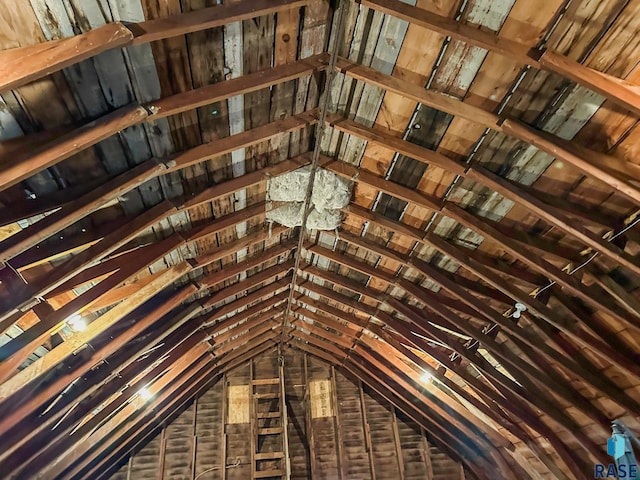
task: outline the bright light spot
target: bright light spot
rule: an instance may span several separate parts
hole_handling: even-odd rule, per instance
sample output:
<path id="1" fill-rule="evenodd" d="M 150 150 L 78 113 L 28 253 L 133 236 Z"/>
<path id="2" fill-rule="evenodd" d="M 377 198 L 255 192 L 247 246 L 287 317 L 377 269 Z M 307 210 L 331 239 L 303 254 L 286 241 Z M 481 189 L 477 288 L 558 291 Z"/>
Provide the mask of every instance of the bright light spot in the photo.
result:
<path id="1" fill-rule="evenodd" d="M 143 401 L 147 401 L 151 399 L 153 395 L 146 387 L 143 387 L 138 393 L 140 397 L 141 397 Z"/>
<path id="2" fill-rule="evenodd" d="M 87 324 L 85 320 L 78 314 L 74 314 L 68 318 L 66 322 L 71 329 L 76 332 L 80 332 L 85 330 L 87 328 Z"/>
<path id="3" fill-rule="evenodd" d="M 420 379 L 422 383 L 427 384 L 431 382 L 433 378 L 433 375 L 430 373 L 425 371 L 421 376 Z"/>

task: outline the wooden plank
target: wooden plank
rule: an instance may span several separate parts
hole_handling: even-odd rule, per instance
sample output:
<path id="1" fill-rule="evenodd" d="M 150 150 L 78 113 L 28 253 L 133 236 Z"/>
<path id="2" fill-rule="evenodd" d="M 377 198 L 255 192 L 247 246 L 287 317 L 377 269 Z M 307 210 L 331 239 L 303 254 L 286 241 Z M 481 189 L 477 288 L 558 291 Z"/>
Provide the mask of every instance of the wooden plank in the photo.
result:
<path id="1" fill-rule="evenodd" d="M 135 36 L 133 45 L 141 44 L 191 33 L 202 30 L 209 29 L 244 20 L 271 14 L 283 10 L 299 8 L 308 4 L 310 0 L 254 0 L 250 3 L 236 2 L 219 6 L 200 9 L 167 18 L 160 18 L 139 23 L 129 26 Z"/>
<path id="2" fill-rule="evenodd" d="M 399 0 L 357 0 L 361 4 L 466 43 L 507 57 L 523 65 L 527 65 L 561 75 L 604 96 L 614 103 L 628 109 L 636 114 L 640 114 L 640 86 L 630 82 L 590 68 L 552 50 L 547 49 L 540 55 L 526 45 L 459 22 L 407 4 Z"/>
<path id="3" fill-rule="evenodd" d="M 0 51 L 0 91 L 10 90 L 40 78 L 108 50 L 129 45 L 133 40 L 134 36 L 126 26 L 119 22 L 115 22 L 83 34 L 68 38 L 41 43 L 29 46 Z"/>
<path id="4" fill-rule="evenodd" d="M 67 341 L 55 348 L 46 355 L 15 375 L 0 386 L 0 401 L 3 401 L 27 384 L 41 377 L 54 368 L 64 359 L 93 338 L 107 329 L 125 315 L 129 313 L 171 283 L 189 271 L 190 267 L 188 263 L 184 262 L 162 272 L 155 281 L 141 289 L 122 303 L 112 309 L 88 325 L 85 331 L 79 332 Z"/>
<path id="5" fill-rule="evenodd" d="M 173 16 L 124 25 L 120 22 L 114 22 L 83 34 L 64 39 L 46 42 L 30 46 L 0 51 L 0 91 L 10 90 L 92 57 L 105 51 L 121 47 L 141 44 L 217 27 L 229 23 L 271 14 L 279 11 L 300 8 L 307 4 L 309 0 L 256 0 L 249 4 L 242 2 L 235 4 L 206 8 Z"/>
<path id="6" fill-rule="evenodd" d="M 61 136 L 57 139 L 38 148 L 33 152 L 29 152 L 24 158 L 16 159 L 1 159 L 0 164 L 0 190 L 4 190 L 16 184 L 42 170 L 48 168 L 77 153 L 132 125 L 140 122 L 147 118 L 148 113 L 144 108 L 135 105 L 123 107 L 96 120 L 92 121 L 73 131 Z"/>
<path id="7" fill-rule="evenodd" d="M 552 50 L 546 49 L 539 58 L 540 66 L 547 70 L 561 75 L 605 97 L 614 103 L 631 111 L 636 115 L 640 115 L 640 86 L 623 79 L 617 78 L 609 74 L 590 68 Z"/>
<path id="8" fill-rule="evenodd" d="M 228 395 L 228 403 L 229 407 L 228 411 L 228 415 L 226 423 L 230 424 L 249 423 L 250 421 L 250 385 L 231 385 L 227 387 Z"/>
<path id="9" fill-rule="evenodd" d="M 237 95 L 248 94 L 325 70 L 328 64 L 328 54 L 321 54 L 275 67 L 260 70 L 193 90 L 180 93 L 148 103 L 144 107 L 152 112 L 150 119 L 158 119 L 222 101 Z M 193 13 L 199 13 L 199 10 Z"/>

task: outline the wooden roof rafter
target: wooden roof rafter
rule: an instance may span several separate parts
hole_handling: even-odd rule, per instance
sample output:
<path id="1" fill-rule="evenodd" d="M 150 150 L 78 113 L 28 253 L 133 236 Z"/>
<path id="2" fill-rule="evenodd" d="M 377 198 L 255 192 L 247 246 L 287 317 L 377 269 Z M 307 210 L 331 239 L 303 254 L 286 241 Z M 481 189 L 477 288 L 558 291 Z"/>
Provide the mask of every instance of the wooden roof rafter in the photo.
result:
<path id="1" fill-rule="evenodd" d="M 539 405 L 527 406 L 533 400 L 527 397 L 519 398 L 519 394 L 513 386 L 509 387 L 509 380 L 502 374 L 496 371 L 494 367 L 481 361 L 480 357 L 466 352 L 462 345 L 448 337 L 444 332 L 434 328 L 424 329 L 425 322 L 412 323 L 420 329 L 422 333 L 447 344 L 457 345 L 453 350 L 475 365 L 492 380 L 493 388 L 498 388 L 502 394 L 506 395 L 507 399 L 503 405 L 507 410 L 511 410 L 522 402 L 525 402 L 514 410 L 515 415 L 527 419 L 527 423 L 533 428 L 546 437 L 557 446 L 561 443 L 549 427 L 543 424 L 536 416 L 532 416 L 534 409 L 541 409 Z M 400 327 L 405 324 L 387 317 L 386 322 L 392 328 L 403 332 L 405 341 L 420 345 L 424 351 L 433 356 L 433 349 L 423 345 L 419 338 L 412 335 L 406 327 Z M 574 452 L 558 449 L 563 458 L 572 460 L 568 464 L 574 473 L 581 472 L 583 468 L 583 461 L 578 459 Z M 466 381 L 470 381 L 474 388 L 478 388 L 479 384 L 466 375 L 460 373 L 460 370 L 451 363 L 448 357 L 436 355 L 439 362 L 462 376 Z M 338 293 L 322 290 L 324 296 L 338 303 L 345 302 L 343 298 L 337 299 Z M 591 441 L 587 448 L 591 451 L 595 458 L 602 456 L 602 452 Z M 563 415 L 551 414 L 555 419 L 564 424 Z M 496 400 L 495 393 L 490 393 L 489 398 Z M 568 425 L 568 431 L 572 432 L 576 430 Z M 586 438 L 578 432 L 579 437 Z M 319 294 L 320 290 L 314 289 Z M 529 414 L 525 413 L 529 409 Z"/>
<path id="2" fill-rule="evenodd" d="M 444 308 L 440 308 L 436 305 L 428 306 L 436 316 L 421 317 L 411 323 L 423 325 L 428 331 L 433 332 L 434 328 L 428 327 L 427 321 L 451 328 L 461 328 L 467 333 L 481 341 L 488 350 L 494 354 L 517 381 L 541 403 L 536 407 L 546 411 L 553 418 L 563 424 L 570 431 L 574 429 L 570 423 L 565 423 L 563 416 L 557 412 L 553 413 L 553 402 L 550 396 L 544 399 L 545 395 L 540 386 L 533 383 L 529 379 L 540 379 L 543 385 L 552 386 L 553 392 L 564 397 L 593 418 L 598 423 L 603 426 L 608 424 L 608 420 L 604 417 L 592 406 L 584 398 L 580 399 L 576 392 L 570 392 L 549 377 L 545 379 L 545 373 L 540 369 L 535 371 L 527 364 L 509 353 L 501 346 L 487 335 L 466 326 L 466 323 L 449 312 Z M 305 287 L 316 293 L 341 303 L 360 309 L 368 314 L 376 314 L 375 310 L 358 305 L 346 298 L 325 288 L 318 288 L 307 283 Z M 396 322 L 389 314 L 378 312 L 376 317 L 392 327 Z M 415 317 L 416 314 L 403 308 L 401 312 L 410 318 Z M 589 450 L 597 456 L 599 449 L 592 443 Z M 322 278 L 331 282 L 336 276 L 327 273 Z M 402 308 L 398 302 L 393 302 L 390 306 Z M 517 392 L 521 387 L 516 387 L 513 392 Z M 524 390 L 518 393 L 523 395 Z"/>
<path id="3" fill-rule="evenodd" d="M 275 2 L 267 0 L 260 0 L 251 4 L 224 5 L 220 8 L 212 7 L 167 18 L 146 21 L 135 24 L 112 23 L 98 29 L 66 39 L 52 41 L 27 47 L 5 50 L 1 54 L 3 69 L 0 90 L 12 89 L 74 64 L 108 50 L 146 43 L 191 33 L 288 9 L 299 8 L 307 4 L 309 0 L 279 0 Z M 25 65 L 24 58 L 32 60 Z"/>
<path id="4" fill-rule="evenodd" d="M 596 286 L 590 284 L 591 278 L 581 281 L 563 272 L 555 264 L 560 261 L 570 262 L 580 258 L 580 252 L 555 247 L 552 243 L 487 220 L 455 205 L 399 185 L 381 176 L 334 161 L 325 161 L 324 167 L 347 178 L 355 178 L 356 182 L 399 199 L 451 218 L 481 235 L 519 262 L 513 265 L 500 265 L 492 256 L 480 251 L 467 250 L 432 234 L 428 234 L 403 222 L 394 222 L 367 211 L 356 202 L 347 209 L 348 218 L 358 217 L 367 221 L 376 227 L 391 228 L 400 235 L 416 241 L 418 246 L 428 245 L 459 262 L 464 270 L 480 280 L 469 280 L 469 274 L 449 275 L 430 264 L 418 260 L 413 253 L 408 255 L 368 244 L 368 251 L 392 262 L 398 262 L 402 269 L 412 271 L 431 278 L 446 290 L 446 294 L 424 291 L 406 279 L 388 275 L 386 271 L 363 262 L 359 264 L 347 253 L 331 255 L 322 247 L 310 246 L 309 250 L 337 263 L 343 261 L 347 267 L 405 291 L 409 295 L 425 306 L 435 305 L 433 316 L 439 316 L 440 325 L 461 332 L 459 327 L 464 321 L 460 315 L 472 316 L 472 321 L 464 325 L 468 335 L 477 340 L 501 361 L 510 372 L 514 372 L 527 383 L 523 390 L 539 391 L 536 379 L 527 382 L 528 364 L 532 364 L 540 379 L 553 387 L 546 399 L 551 410 L 558 409 L 562 402 L 556 398 L 576 401 L 582 411 L 599 425 L 608 423 L 607 413 L 600 413 L 576 394 L 572 386 L 564 387 L 561 383 L 562 377 L 552 370 L 564 357 L 573 359 L 559 367 L 560 371 L 571 374 L 584 385 L 590 385 L 609 398 L 623 391 L 613 382 L 603 382 L 589 372 L 594 363 L 588 357 L 594 352 L 599 359 L 613 362 L 616 368 L 638 378 L 638 371 L 633 362 L 633 349 L 625 344 L 609 324 L 602 320 L 601 314 L 612 317 L 627 328 L 638 329 L 638 315 L 632 298 L 619 284 L 596 280 Z M 280 302 L 288 299 L 287 308 L 307 302 L 314 303 L 309 297 L 298 297 L 299 288 L 291 288 L 290 271 L 294 268 L 294 274 L 310 275 L 333 283 L 335 291 L 324 287 L 320 290 L 310 282 L 300 287 L 323 292 L 332 303 L 339 304 L 340 308 L 325 304 L 327 309 L 344 316 L 339 309 L 362 308 L 363 316 L 387 318 L 395 327 L 413 318 L 415 324 L 425 324 L 427 317 L 417 307 L 402 305 L 397 298 L 383 294 L 377 289 L 364 290 L 350 279 L 326 272 L 318 267 L 301 263 L 299 269 L 290 261 L 271 266 L 267 264 L 274 258 L 291 251 L 289 244 L 279 247 L 266 248 L 262 263 L 254 256 L 230 266 L 224 262 L 225 273 L 213 272 L 209 280 L 205 280 L 198 286 L 202 288 L 214 285 L 221 288 L 191 305 L 199 311 L 213 307 L 212 311 L 205 314 L 198 321 L 210 322 L 206 328 L 214 337 L 210 339 L 226 359 L 234 355 L 239 359 L 251 356 L 250 352 L 240 353 L 242 341 L 261 348 L 270 348 L 274 343 L 273 327 L 279 323 L 266 323 L 269 318 L 266 308 L 281 312 Z M 592 226 L 600 230 L 617 231 L 617 218 L 611 226 L 601 215 L 590 219 L 589 214 L 572 204 L 564 208 L 559 199 L 510 182 L 480 167 L 474 166 L 470 169 L 449 159 L 441 154 L 417 147 L 350 121 L 332 118 L 330 122 L 336 129 L 366 139 L 410 156 L 430 165 L 435 165 L 462 177 L 473 179 L 512 200 L 531 209 L 547 223 L 561 229 L 584 245 L 603 253 L 606 262 L 596 262 L 600 265 L 622 265 L 637 277 L 640 271 L 636 261 L 619 243 L 610 242 L 591 231 Z M 612 158 L 598 155 L 548 136 L 514 120 L 508 120 L 502 123 L 492 113 L 471 108 L 463 102 L 447 101 L 428 92 L 420 94 L 425 103 L 459 116 L 521 139 L 546 151 L 556 153 L 560 151 L 563 158 L 594 178 L 604 179 L 605 183 L 637 202 L 639 197 L 637 190 L 622 170 L 628 166 L 621 162 L 613 162 L 613 169 L 603 163 Z M 401 359 L 411 352 L 403 345 L 410 340 L 396 333 L 391 326 L 381 327 L 372 321 L 352 323 L 354 333 L 337 321 L 314 313 L 319 324 L 308 329 L 309 333 L 292 340 L 299 346 L 313 338 L 316 346 L 306 345 L 318 354 L 325 347 L 327 357 L 335 359 L 342 358 L 347 360 L 353 370 L 370 379 L 384 391 L 385 382 L 379 372 L 392 368 L 393 361 L 388 364 L 371 351 L 370 336 L 363 334 L 365 328 L 383 338 L 389 338 L 389 353 Z M 165 172 L 176 172 L 181 168 L 190 167 L 210 158 L 217 148 L 225 154 L 236 148 L 245 148 L 256 144 L 256 134 L 260 140 L 270 138 L 284 132 L 299 132 L 306 127 L 318 123 L 319 111 L 302 113 L 300 117 L 290 116 L 186 152 L 171 157 L 166 164 L 162 163 L 159 168 Z M 68 275 L 45 287 L 58 294 L 68 293 L 61 288 L 84 285 L 100 277 L 100 271 L 123 276 L 123 265 L 140 254 L 151 251 L 155 243 L 136 251 L 128 250 L 133 244 L 126 244 L 134 233 L 114 247 L 104 245 L 90 251 L 97 252 L 95 257 L 86 256 L 82 265 L 76 260 L 77 270 L 66 270 Z M 489 398 L 487 384 L 498 394 L 505 406 L 514 405 L 510 411 L 515 416 L 534 412 L 539 403 L 533 403 L 504 378 L 492 370 L 492 365 L 453 337 L 436 329 L 430 332 L 439 335 L 440 343 L 451 344 L 457 354 L 473 364 L 489 378 L 488 383 L 474 384 L 486 402 Z M 99 208 L 100 203 L 116 197 L 117 190 L 110 190 L 104 194 L 86 198 L 86 203 L 76 203 L 76 208 L 68 209 L 73 203 L 61 200 L 52 200 L 22 211 L 31 213 L 54 206 L 63 208 L 61 214 L 40 225 L 42 236 L 48 236 L 67 222 L 75 223 L 84 208 Z M 266 205 L 259 202 L 228 216 L 207 224 L 197 226 L 184 233 L 181 246 L 188 242 L 199 242 L 221 230 L 241 223 L 243 213 L 258 223 Z M 271 234 L 262 229 L 229 244 L 224 244 L 204 255 L 190 259 L 180 281 L 184 281 L 185 274 L 219 261 L 226 255 L 232 255 L 248 246 L 261 245 Z M 227 196 L 256 183 L 245 183 L 252 179 L 265 180 L 261 173 L 255 172 L 247 175 L 207 189 L 200 194 L 175 206 L 184 211 L 202 206 L 222 195 Z M 169 112 L 183 112 L 207 104 L 211 98 L 228 98 L 224 95 L 250 93 L 251 89 L 241 92 L 227 82 L 220 82 L 206 91 L 230 89 L 220 97 L 201 95 L 196 91 L 166 99 L 166 105 L 176 102 L 167 110 L 159 107 L 156 119 Z M 367 67 L 344 62 L 341 66 L 346 74 L 372 84 L 381 84 L 386 91 L 408 96 L 417 95 L 417 88 L 410 88 L 409 82 L 401 83 L 381 75 Z M 528 332 L 535 332 L 536 337 L 527 338 L 493 308 L 497 303 L 507 307 L 511 301 L 523 301 L 534 315 L 524 314 L 532 325 Z M 580 477 L 582 453 L 568 453 L 566 446 L 545 423 L 531 421 L 535 431 L 548 438 L 560 456 L 576 477 Z M 529 298 L 526 287 L 538 285 L 547 278 L 557 283 L 552 301 L 564 306 L 570 313 L 569 318 L 564 318 L 543 301 Z M 465 39 L 465 35 L 480 38 L 475 44 L 482 45 L 483 38 L 494 37 L 494 45 L 490 50 L 500 52 L 502 48 L 508 57 L 515 58 L 507 42 L 501 42 L 493 35 L 486 35 L 481 30 L 471 29 L 457 22 L 460 28 L 448 21 L 442 28 L 456 28 L 452 37 Z M 107 447 L 74 465 L 68 464 L 75 474 L 98 471 L 94 465 L 106 465 L 107 459 L 114 458 L 107 454 Z M 608 88 L 612 85 L 625 88 L 630 85 L 619 84 L 607 76 L 598 76 L 585 67 L 575 69 L 582 84 L 592 81 Z M 522 359 L 508 350 L 509 346 L 495 340 L 496 328 L 486 332 L 477 326 L 483 322 L 502 327 L 502 334 L 524 354 Z M 277 77 L 275 68 L 246 78 L 239 77 L 237 84 L 259 78 L 263 83 L 255 89 L 263 88 Z M 576 437 L 587 441 L 586 445 L 592 457 L 600 458 L 603 452 L 582 432 Z M 623 393 L 618 399 L 618 405 L 629 410 L 637 409 L 637 402 Z M 345 237 L 351 245 L 367 249 L 366 240 L 347 232 Z M 15 251 L 38 244 L 30 233 L 12 239 L 26 241 Z M 552 473 L 558 471 L 557 465 L 537 449 L 537 455 Z M 39 317 L 41 326 L 32 331 L 33 336 L 47 324 L 46 303 L 33 308 L 46 312 Z M 361 295 L 360 301 L 338 295 L 342 287 Z M 129 291 L 116 292 L 120 287 L 111 289 L 117 300 L 126 302 L 130 295 Z M 399 3 L 385 0 L 361 0 L 373 7 Z M 306 313 L 291 309 L 295 319 L 291 323 L 295 326 L 301 324 L 299 318 Z M 263 269 L 245 280 L 240 280 L 247 269 Z M 142 438 L 154 422 L 141 424 L 141 433 L 135 437 Z M 402 398 L 406 390 L 395 399 L 411 411 L 411 406 Z M 85 138 L 87 147 L 94 141 L 84 136 L 87 130 L 81 130 L 77 139 Z M 322 54 L 325 60 L 320 61 L 321 67 L 311 69 L 316 73 L 326 68 L 326 54 Z M 274 168 L 274 172 L 289 171 L 297 167 L 290 162 L 289 167 Z M 17 312 L 13 310 L 13 316 L 5 316 L 3 325 L 15 321 Z M 588 277 L 598 278 L 602 273 L 599 268 L 587 273 Z M 167 402 L 164 412 L 168 412 L 180 402 Z M 248 307 L 252 315 L 238 314 L 238 308 Z M 224 326 L 230 330 L 214 335 L 216 328 Z M 549 340 L 549 345 L 535 343 L 539 337 Z M 609 96 L 619 102 L 621 95 L 619 91 Z M 224 288 L 217 284 L 226 281 L 236 282 Z M 276 236 L 285 233 L 285 229 L 275 228 Z M 581 301 L 595 310 L 595 315 L 582 305 Z M 145 112 L 136 110 L 131 114 L 144 116 Z M 513 275 L 523 272 L 518 281 L 513 280 Z M 303 248 L 297 248 L 296 258 L 302 255 Z M 111 281 L 114 285 L 122 276 L 114 276 Z M 520 437 L 526 444 L 529 440 L 525 433 Z M 388 312 L 395 309 L 401 320 Z M 529 447 L 535 453 L 538 445 L 534 443 Z M 637 236 L 628 235 L 629 239 L 637 243 Z M 146 114 L 155 114 L 148 104 Z M 65 245 L 69 253 L 75 245 Z M 40 343 L 40 336 L 29 345 Z M 111 187 L 121 188 L 116 180 Z M 553 60 L 554 53 L 550 52 L 547 58 Z M 92 267 L 93 261 L 105 259 Z M 575 348 L 585 348 L 586 355 Z M 413 386 L 410 381 L 406 386 L 410 391 Z M 381 298 L 374 308 L 370 304 Z M 408 21 L 421 21 L 419 16 Z M 118 446 L 120 455 L 126 450 Z M 504 471 L 509 472 L 511 467 L 505 466 Z M 330 299 L 328 295 L 336 296 L 337 300 Z M 32 307 L 22 302 L 21 307 Z M 477 460 L 482 466 L 486 460 Z M 286 69 L 282 68 L 276 72 L 282 73 Z M 553 413 L 553 418 L 558 419 L 558 414 Z M 403 4 L 402 8 L 414 9 Z M 414 408 L 414 415 L 421 416 Z M 282 2 L 294 4 L 306 2 Z M 162 272 L 151 276 L 163 276 Z M 131 443 L 126 440 L 119 445 Z M 133 175 L 133 170 L 124 173 Z M 300 247 L 305 239 L 300 238 Z M 302 62 L 295 62 L 302 68 Z M 591 228 L 584 228 L 585 222 Z M 317 338 L 327 336 L 323 341 Z M 215 337 L 220 340 L 216 346 Z M 571 428 L 566 422 L 564 428 Z M 87 274 L 81 276 L 83 269 Z M 197 378 L 198 372 L 192 372 Z M 386 392 L 393 396 L 395 392 Z"/>
<path id="5" fill-rule="evenodd" d="M 640 114 L 640 86 L 630 82 L 585 66 L 557 52 L 545 48 L 541 52 L 514 41 L 508 40 L 451 19 L 434 14 L 424 9 L 395 0 L 356 0 L 361 4 L 456 39 L 509 58 L 519 63 L 563 76 L 604 96 L 616 104 L 632 111 L 636 114 Z"/>

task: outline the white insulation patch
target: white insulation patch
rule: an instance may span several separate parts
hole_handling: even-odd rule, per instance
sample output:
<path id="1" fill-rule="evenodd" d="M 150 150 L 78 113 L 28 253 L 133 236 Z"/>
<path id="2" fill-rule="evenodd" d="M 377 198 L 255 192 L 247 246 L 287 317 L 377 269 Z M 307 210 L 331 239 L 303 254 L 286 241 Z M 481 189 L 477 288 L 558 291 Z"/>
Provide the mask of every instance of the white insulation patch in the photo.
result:
<path id="1" fill-rule="evenodd" d="M 290 228 L 302 225 L 304 210 L 304 204 L 311 171 L 311 167 L 307 166 L 268 180 L 267 190 L 268 210 L 266 214 L 267 220 L 278 223 Z M 307 219 L 307 228 L 314 230 L 333 230 L 339 226 L 342 220 L 340 209 L 348 205 L 351 195 L 348 182 L 333 173 L 323 169 L 317 169 L 311 196 L 312 209 Z"/>

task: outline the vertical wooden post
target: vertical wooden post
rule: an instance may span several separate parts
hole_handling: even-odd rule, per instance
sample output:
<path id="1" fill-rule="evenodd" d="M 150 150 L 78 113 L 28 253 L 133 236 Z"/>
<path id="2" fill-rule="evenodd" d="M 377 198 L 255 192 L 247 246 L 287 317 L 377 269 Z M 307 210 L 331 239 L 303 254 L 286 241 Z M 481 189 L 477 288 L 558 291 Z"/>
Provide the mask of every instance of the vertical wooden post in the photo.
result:
<path id="1" fill-rule="evenodd" d="M 395 445 L 398 464 L 400 480 L 404 480 L 405 476 L 404 468 L 404 464 L 400 439 L 398 427 L 395 407 L 391 404 L 390 404 L 392 416 L 392 428 L 393 432 L 394 444 Z"/>
<path id="2" fill-rule="evenodd" d="M 309 452 L 311 467 L 311 480 L 318 478 L 317 471 L 317 467 L 315 455 L 315 444 L 313 432 L 313 420 L 311 414 L 310 393 L 308 371 L 308 357 L 306 353 L 304 356 L 304 377 L 305 393 L 304 397 L 305 409 L 305 416 L 307 421 Z"/>
<path id="3" fill-rule="evenodd" d="M 163 426 L 161 432 L 160 449 L 159 458 L 158 479 L 163 480 L 164 476 L 165 462 L 166 438 L 166 426 Z"/>
<path id="4" fill-rule="evenodd" d="M 131 474 L 134 455 L 132 454 L 130 454 L 127 464 L 127 473 L 126 480 L 133 480 Z"/>
<path id="5" fill-rule="evenodd" d="M 369 426 L 367 418 L 366 409 L 363 386 L 361 381 L 358 381 L 359 392 L 360 396 L 360 400 L 362 413 L 362 417 L 365 439 L 366 449 L 369 457 L 370 469 L 371 467 L 372 480 L 376 480 L 375 464 L 373 457 L 372 444 Z"/>
<path id="6" fill-rule="evenodd" d="M 291 476 L 291 468 L 288 437 L 288 414 L 286 404 L 285 373 L 284 357 L 279 346 L 278 351 L 279 374 L 280 390 L 280 409 L 282 421 L 283 435 L 282 434 L 283 442 L 283 447 L 284 457 L 283 461 L 286 473 L 285 476 L 286 480 L 290 480 Z"/>
<path id="7" fill-rule="evenodd" d="M 192 431 L 192 447 L 191 466 L 191 470 L 190 479 L 192 480 L 195 478 L 196 466 L 197 437 L 196 432 L 196 427 L 198 407 L 198 397 L 194 398 L 193 406 L 194 414 L 193 412 Z"/>
<path id="8" fill-rule="evenodd" d="M 334 426 L 335 438 L 338 461 L 338 469 L 341 480 L 345 480 L 345 472 L 343 446 L 343 442 L 342 427 L 339 419 L 337 389 L 335 375 L 335 368 L 331 365 L 331 380 L 332 398 L 334 417 Z"/>
<path id="9" fill-rule="evenodd" d="M 426 436 L 425 430 L 421 427 L 421 436 L 423 445 L 424 453 L 425 464 L 427 468 L 425 469 L 426 473 L 426 480 L 433 480 L 433 470 L 431 461 L 430 448 Z"/>
<path id="10" fill-rule="evenodd" d="M 227 445 L 226 424 L 228 403 L 227 398 L 228 393 L 227 388 L 227 377 L 225 372 L 222 379 L 223 383 L 222 388 L 221 429 L 221 449 L 220 447 L 221 455 L 220 465 L 221 475 L 221 480 L 226 480 L 226 457 L 227 453 L 226 450 Z"/>
<path id="11" fill-rule="evenodd" d="M 249 383 L 250 389 L 249 399 L 250 405 L 249 404 L 250 421 L 250 426 L 251 432 L 250 437 L 251 467 L 252 477 L 254 477 L 256 470 L 256 462 L 255 457 L 256 451 L 259 447 L 259 442 L 257 436 L 258 430 L 257 409 L 256 400 L 253 383 L 254 377 L 254 360 L 253 358 L 249 360 Z"/>

